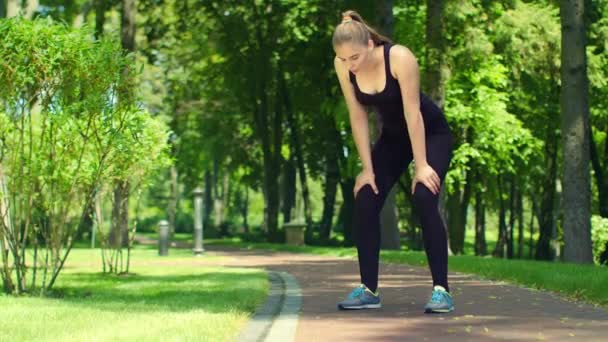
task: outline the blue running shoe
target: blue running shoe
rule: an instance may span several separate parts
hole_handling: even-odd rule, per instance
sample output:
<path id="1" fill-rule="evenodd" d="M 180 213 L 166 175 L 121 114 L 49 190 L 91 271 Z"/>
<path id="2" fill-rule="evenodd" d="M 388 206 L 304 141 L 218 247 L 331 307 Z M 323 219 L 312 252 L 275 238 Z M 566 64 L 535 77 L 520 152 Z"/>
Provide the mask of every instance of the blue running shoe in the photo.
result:
<path id="1" fill-rule="evenodd" d="M 343 301 L 338 303 L 338 309 L 343 310 L 370 309 L 381 307 L 380 298 L 377 290 L 376 293 L 371 292 L 364 284 L 361 284 L 352 291 L 349 295 L 347 299 Z"/>
<path id="2" fill-rule="evenodd" d="M 425 306 L 425 313 L 445 313 L 450 312 L 454 310 L 453 300 L 452 297 L 442 286 L 436 285 L 433 289 L 431 297 L 427 304 Z"/>

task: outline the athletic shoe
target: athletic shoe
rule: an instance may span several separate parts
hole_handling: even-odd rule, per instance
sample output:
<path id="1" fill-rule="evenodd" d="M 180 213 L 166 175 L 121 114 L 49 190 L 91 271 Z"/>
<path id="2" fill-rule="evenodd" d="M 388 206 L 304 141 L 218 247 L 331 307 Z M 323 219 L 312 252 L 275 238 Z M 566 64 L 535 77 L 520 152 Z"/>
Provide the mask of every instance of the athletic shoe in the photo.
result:
<path id="1" fill-rule="evenodd" d="M 425 313 L 445 313 L 450 312 L 454 310 L 453 300 L 451 295 L 442 286 L 436 285 L 433 289 L 431 297 L 427 304 L 425 306 Z"/>
<path id="2" fill-rule="evenodd" d="M 347 299 L 343 301 L 338 303 L 338 309 L 343 310 L 368 309 L 377 308 L 381 308 L 380 297 L 377 290 L 376 293 L 371 292 L 364 284 L 361 284 L 352 291 L 349 295 Z"/>

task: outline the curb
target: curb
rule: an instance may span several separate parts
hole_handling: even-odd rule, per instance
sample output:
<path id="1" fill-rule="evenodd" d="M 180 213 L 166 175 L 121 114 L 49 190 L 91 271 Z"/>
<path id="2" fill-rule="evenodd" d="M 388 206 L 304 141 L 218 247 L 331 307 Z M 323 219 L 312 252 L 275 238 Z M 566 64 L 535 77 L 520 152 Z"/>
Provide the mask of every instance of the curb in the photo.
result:
<path id="1" fill-rule="evenodd" d="M 237 341 L 255 342 L 290 341 L 294 341 L 301 303 L 301 290 L 297 281 L 292 275 L 286 272 L 279 272 L 269 271 L 268 276 L 270 283 L 270 288 L 268 297 L 266 301 L 262 306 L 258 308 L 246 327 L 238 336 Z"/>

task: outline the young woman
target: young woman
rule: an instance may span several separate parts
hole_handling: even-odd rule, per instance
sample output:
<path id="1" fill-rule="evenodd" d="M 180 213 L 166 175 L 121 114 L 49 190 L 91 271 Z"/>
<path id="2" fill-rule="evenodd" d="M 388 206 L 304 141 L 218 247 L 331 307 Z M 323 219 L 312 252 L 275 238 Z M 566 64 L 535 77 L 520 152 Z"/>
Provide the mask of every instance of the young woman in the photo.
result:
<path id="1" fill-rule="evenodd" d="M 347 104 L 354 139 L 363 167 L 354 185 L 355 207 L 355 231 L 361 280 L 361 284 L 350 293 L 347 299 L 337 304 L 339 309 L 380 308 L 380 297 L 377 291 L 380 242 L 380 212 L 387 195 L 394 184 L 413 159 L 415 166 L 415 174 L 411 188 L 415 208 L 420 217 L 423 232 L 425 249 L 432 275 L 433 287 L 430 299 L 425 307 L 425 312 L 451 312 L 454 308 L 447 281 L 447 240 L 446 231 L 438 210 L 438 196 L 451 159 L 453 142 L 448 124 L 440 108 L 420 92 L 418 65 L 415 56 L 404 46 L 393 44 L 367 25 L 357 12 L 349 11 L 343 13 L 343 20 L 336 28 L 333 35 L 333 44 L 336 55 L 334 63 L 339 82 Z M 382 126 L 381 136 L 370 151 L 366 107 L 374 107 L 381 118 Z"/>

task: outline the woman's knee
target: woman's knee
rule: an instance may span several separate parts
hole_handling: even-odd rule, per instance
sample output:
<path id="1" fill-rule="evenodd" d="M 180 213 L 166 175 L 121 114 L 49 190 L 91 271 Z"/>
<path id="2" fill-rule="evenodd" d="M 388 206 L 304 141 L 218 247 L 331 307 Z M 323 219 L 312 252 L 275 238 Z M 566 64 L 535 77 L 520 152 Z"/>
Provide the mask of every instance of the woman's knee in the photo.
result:
<path id="1" fill-rule="evenodd" d="M 380 206 L 379 202 L 381 201 L 380 194 L 375 194 L 371 186 L 367 184 L 361 187 L 355 196 L 355 214 L 367 213 L 377 211 Z"/>
<path id="2" fill-rule="evenodd" d="M 413 196 L 413 201 L 415 206 L 420 210 L 424 210 L 428 208 L 432 208 L 436 207 L 437 203 L 438 195 L 433 194 L 425 185 L 421 183 L 416 183 L 415 190 Z"/>

